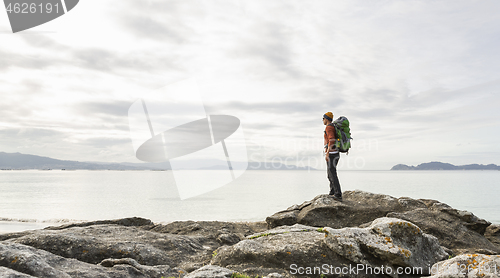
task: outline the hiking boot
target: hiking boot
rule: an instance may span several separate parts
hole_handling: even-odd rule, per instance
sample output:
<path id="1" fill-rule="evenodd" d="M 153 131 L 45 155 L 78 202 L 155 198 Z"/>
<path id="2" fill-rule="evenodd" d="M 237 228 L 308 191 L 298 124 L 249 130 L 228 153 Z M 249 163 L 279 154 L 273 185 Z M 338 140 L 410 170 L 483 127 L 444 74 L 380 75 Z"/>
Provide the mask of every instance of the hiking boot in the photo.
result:
<path id="1" fill-rule="evenodd" d="M 328 195 L 331 197 L 335 200 L 341 202 L 342 202 L 342 197 L 338 197 L 334 195 Z"/>

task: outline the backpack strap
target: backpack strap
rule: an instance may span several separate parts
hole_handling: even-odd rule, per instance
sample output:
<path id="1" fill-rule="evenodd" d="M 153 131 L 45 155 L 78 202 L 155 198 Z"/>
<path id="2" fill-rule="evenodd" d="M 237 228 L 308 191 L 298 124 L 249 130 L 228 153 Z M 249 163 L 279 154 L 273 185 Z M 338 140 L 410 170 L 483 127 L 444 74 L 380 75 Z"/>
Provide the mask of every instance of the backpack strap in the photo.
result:
<path id="1" fill-rule="evenodd" d="M 330 126 L 334 128 L 334 133 L 335 137 L 337 137 L 337 133 L 336 135 L 337 129 L 334 123 L 333 122 L 329 124 L 326 126 Z M 325 132 L 326 134 L 326 129 Z"/>

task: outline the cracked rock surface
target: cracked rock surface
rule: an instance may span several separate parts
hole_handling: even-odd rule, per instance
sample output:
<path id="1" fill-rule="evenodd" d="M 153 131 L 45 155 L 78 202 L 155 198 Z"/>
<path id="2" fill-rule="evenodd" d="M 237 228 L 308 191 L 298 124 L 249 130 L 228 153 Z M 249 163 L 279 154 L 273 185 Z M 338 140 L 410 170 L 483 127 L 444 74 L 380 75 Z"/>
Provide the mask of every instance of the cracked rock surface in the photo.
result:
<path id="1" fill-rule="evenodd" d="M 375 219 L 383 217 L 399 218 L 410 222 L 418 226 L 426 233 L 438 238 L 441 245 L 451 250 L 454 255 L 469 253 L 500 254 L 499 231 L 497 224 L 488 229 L 492 223 L 477 217 L 472 212 L 458 210 L 436 200 L 422 199 L 412 199 L 407 197 L 395 198 L 391 196 L 356 190 L 344 192 L 342 202 L 335 201 L 327 195 L 318 195 L 313 199 L 300 205 L 294 205 L 283 211 L 278 212 L 266 218 L 269 228 L 285 225 L 302 224 L 317 227 L 328 227 L 336 229 L 369 225 Z"/>
<path id="2" fill-rule="evenodd" d="M 121 278 L 220 277 L 231 277 L 238 273 L 254 277 L 319 277 L 321 273 L 328 277 L 340 277 L 335 271 L 349 271 L 342 277 L 419 277 L 431 274 L 435 277 L 498 277 L 484 272 L 469 270 L 466 276 L 448 276 L 443 272 L 431 273 L 429 267 L 446 266 L 470 261 L 473 266 L 492 262 L 499 263 L 500 241 L 500 228 L 466 211 L 456 210 L 445 204 L 435 200 L 400 198 L 360 191 L 346 191 L 343 202 L 336 201 L 327 195 L 320 195 L 299 205 L 294 205 L 267 218 L 265 222 L 178 221 L 167 224 L 156 224 L 149 220 L 138 217 L 70 224 L 38 230 L 4 234 L 0 234 L 0 277 L 14 278 L 37 277 Z M 420 274 L 375 273 L 369 272 L 367 268 L 392 267 L 423 268 Z M 358 270 L 355 274 L 351 273 L 356 265 L 363 265 L 365 269 Z"/>

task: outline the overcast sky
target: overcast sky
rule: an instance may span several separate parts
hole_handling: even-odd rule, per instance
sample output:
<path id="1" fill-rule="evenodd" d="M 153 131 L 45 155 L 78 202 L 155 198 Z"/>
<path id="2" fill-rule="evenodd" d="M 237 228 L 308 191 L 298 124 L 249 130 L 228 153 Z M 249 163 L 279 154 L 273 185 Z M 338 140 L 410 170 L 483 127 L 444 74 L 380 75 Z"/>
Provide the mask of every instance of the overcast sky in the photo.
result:
<path id="1" fill-rule="evenodd" d="M 67 14 L 46 24 L 12 35 L 6 12 L 0 13 L 0 151 L 32 154 L 67 160 L 112 162 L 137 162 L 129 133 L 127 111 L 134 101 L 161 87 L 189 78 L 196 78 L 207 114 L 228 114 L 240 118 L 252 160 L 288 159 L 289 163 L 304 163 L 317 168 L 323 143 L 322 114 L 328 111 L 348 117 L 351 122 L 353 148 L 348 156 L 342 156 L 342 169 L 388 169 L 398 163 L 416 165 L 424 162 L 439 161 L 457 164 L 488 163 L 500 164 L 500 50 L 500 1 L 490 1 L 186 1 L 93 1 L 83 0 Z"/>

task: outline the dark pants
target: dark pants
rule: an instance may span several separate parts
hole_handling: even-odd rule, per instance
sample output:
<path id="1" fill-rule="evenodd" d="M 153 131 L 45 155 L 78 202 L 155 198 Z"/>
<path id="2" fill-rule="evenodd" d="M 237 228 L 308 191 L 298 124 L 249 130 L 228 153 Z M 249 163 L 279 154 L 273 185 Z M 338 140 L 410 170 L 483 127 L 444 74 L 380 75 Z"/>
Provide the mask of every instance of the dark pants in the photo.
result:
<path id="1" fill-rule="evenodd" d="M 328 194 L 338 197 L 342 197 L 342 194 L 336 168 L 339 160 L 340 159 L 340 155 L 341 154 L 338 153 L 334 154 L 329 154 L 329 161 L 327 161 L 327 170 L 328 178 L 330 182 L 330 193 Z"/>

